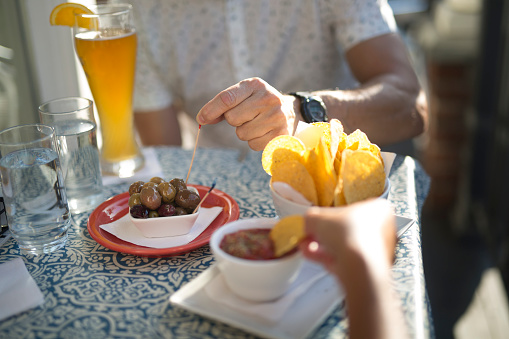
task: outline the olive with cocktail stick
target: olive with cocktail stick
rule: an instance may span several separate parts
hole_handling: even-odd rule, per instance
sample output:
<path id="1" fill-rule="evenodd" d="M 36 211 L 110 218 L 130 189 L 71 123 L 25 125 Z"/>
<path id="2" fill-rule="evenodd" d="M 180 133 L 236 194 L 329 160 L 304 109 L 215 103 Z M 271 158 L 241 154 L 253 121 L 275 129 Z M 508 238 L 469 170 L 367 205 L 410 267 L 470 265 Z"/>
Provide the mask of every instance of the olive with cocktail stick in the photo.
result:
<path id="1" fill-rule="evenodd" d="M 176 203 L 180 206 L 186 209 L 194 210 L 198 205 L 200 201 L 200 199 L 199 195 L 192 191 L 187 189 L 183 189 L 178 192 L 175 199 Z"/>

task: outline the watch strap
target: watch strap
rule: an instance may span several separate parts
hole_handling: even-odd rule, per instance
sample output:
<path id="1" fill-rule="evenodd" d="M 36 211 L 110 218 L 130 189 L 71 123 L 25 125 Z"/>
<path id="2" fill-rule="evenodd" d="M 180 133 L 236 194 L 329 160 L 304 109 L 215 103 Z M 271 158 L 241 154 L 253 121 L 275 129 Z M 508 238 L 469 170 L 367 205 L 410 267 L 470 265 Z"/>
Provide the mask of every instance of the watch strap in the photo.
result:
<path id="1" fill-rule="evenodd" d="M 294 96 L 300 100 L 301 115 L 303 120 L 307 123 L 320 122 L 327 122 L 328 118 L 326 109 L 325 105 L 320 97 L 309 92 L 291 92 L 287 94 Z M 311 114 L 309 106 L 313 104 L 313 108 L 316 112 L 317 107 L 320 111 L 319 117 L 316 116 L 316 114 Z"/>

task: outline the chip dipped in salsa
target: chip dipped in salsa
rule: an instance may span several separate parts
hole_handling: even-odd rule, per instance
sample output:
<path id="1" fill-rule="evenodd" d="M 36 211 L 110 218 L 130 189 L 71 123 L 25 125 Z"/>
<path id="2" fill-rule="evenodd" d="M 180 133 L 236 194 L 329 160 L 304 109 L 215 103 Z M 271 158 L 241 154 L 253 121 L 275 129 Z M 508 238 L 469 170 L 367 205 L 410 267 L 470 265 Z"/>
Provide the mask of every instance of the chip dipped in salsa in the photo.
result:
<path id="1" fill-rule="evenodd" d="M 274 243 L 270 237 L 270 229 L 256 228 L 251 229 L 241 230 L 225 235 L 220 243 L 220 248 L 227 253 L 233 256 L 244 259 L 255 260 L 266 260 L 275 259 Z"/>

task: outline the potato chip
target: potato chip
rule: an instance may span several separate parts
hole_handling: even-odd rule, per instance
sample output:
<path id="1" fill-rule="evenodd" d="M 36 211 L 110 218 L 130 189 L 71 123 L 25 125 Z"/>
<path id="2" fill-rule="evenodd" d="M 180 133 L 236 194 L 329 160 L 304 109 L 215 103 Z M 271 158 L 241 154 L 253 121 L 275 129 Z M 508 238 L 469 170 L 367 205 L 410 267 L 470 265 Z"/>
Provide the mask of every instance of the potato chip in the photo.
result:
<path id="1" fill-rule="evenodd" d="M 331 119 L 329 124 L 330 126 L 329 130 L 330 132 L 330 138 L 329 149 L 331 156 L 332 159 L 335 159 L 339 146 L 339 144 L 342 138 L 346 136 L 344 132 L 343 126 L 339 120 L 335 119 Z"/>
<path id="2" fill-rule="evenodd" d="M 344 195 L 343 186 L 343 179 L 340 177 L 339 176 L 338 182 L 335 189 L 334 194 L 334 205 L 335 207 L 344 206 L 346 205 L 346 200 Z"/>
<path id="3" fill-rule="evenodd" d="M 290 160 L 296 160 L 300 161 L 302 159 L 302 155 L 306 148 L 303 142 L 299 139 L 293 136 L 287 135 L 281 135 L 271 140 L 266 146 L 262 154 L 262 168 L 270 175 L 272 175 L 272 169 L 280 164 Z"/>
<path id="4" fill-rule="evenodd" d="M 318 196 L 318 206 L 331 206 L 334 199 L 334 192 L 336 184 L 336 175 L 333 168 L 333 164 L 329 152 L 326 148 L 324 140 L 322 138 L 315 149 L 307 149 L 304 155 L 304 163 L 307 170 L 313 179 L 314 181 Z"/>
<path id="5" fill-rule="evenodd" d="M 381 151 L 379 147 L 375 144 L 370 144 L 370 146 L 369 151 L 374 155 L 381 160 L 382 164 L 385 165 L 383 159 L 383 157 L 381 155 Z"/>
<path id="6" fill-rule="evenodd" d="M 288 160 L 273 168 L 271 182 L 285 182 L 301 194 L 314 205 L 318 205 L 318 197 L 316 187 L 313 178 L 302 163 L 296 160 Z"/>
<path id="7" fill-rule="evenodd" d="M 331 137 L 331 126 L 329 122 L 313 122 L 312 125 L 321 127 L 322 129 L 322 134 L 321 136 L 324 140 L 326 146 L 329 151 L 330 151 Z M 314 147 L 316 147 L 316 143 Z"/>
<path id="8" fill-rule="evenodd" d="M 369 150 L 371 143 L 365 133 L 358 129 L 353 132 L 347 136 L 346 141 L 346 148 L 352 150 Z"/>
<path id="9" fill-rule="evenodd" d="M 334 171 L 339 178 L 340 175 L 340 170 L 341 166 L 342 152 L 339 152 L 338 150 L 336 157 L 333 162 Z"/>
<path id="10" fill-rule="evenodd" d="M 303 216 L 299 215 L 292 215 L 283 218 L 273 226 L 270 232 L 270 237 L 274 244 L 275 256 L 279 257 L 292 250 L 305 238 L 305 224 Z"/>
<path id="11" fill-rule="evenodd" d="M 364 200 L 373 197 L 378 197 L 383 193 L 385 185 L 385 175 L 383 163 L 374 155 L 370 152 L 361 150 L 357 151 L 347 150 L 342 153 L 341 174 L 344 196 L 347 204 L 351 204 L 355 202 Z"/>
<path id="12" fill-rule="evenodd" d="M 322 136 L 326 133 L 324 125 L 318 124 L 309 124 L 305 129 L 294 135 L 303 142 L 307 149 L 315 148 L 319 141 Z"/>

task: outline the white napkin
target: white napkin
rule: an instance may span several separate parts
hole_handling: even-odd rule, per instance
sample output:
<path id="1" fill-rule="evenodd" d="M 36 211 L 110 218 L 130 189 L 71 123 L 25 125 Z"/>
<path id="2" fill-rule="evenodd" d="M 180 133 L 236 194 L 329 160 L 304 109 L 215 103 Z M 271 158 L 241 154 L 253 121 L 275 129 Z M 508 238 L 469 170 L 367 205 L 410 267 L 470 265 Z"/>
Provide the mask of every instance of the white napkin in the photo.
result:
<path id="1" fill-rule="evenodd" d="M 311 262 L 306 260 L 302 266 L 298 276 L 292 284 L 286 294 L 276 300 L 268 302 L 256 302 L 247 300 L 237 296 L 228 288 L 222 274 L 217 275 L 205 286 L 205 290 L 209 298 L 216 302 L 227 306 L 237 311 L 245 314 L 257 316 L 269 322 L 274 323 L 279 321 L 294 302 L 312 286 L 321 279 L 325 277 L 335 279 L 330 275 L 320 266 Z"/>
<path id="2" fill-rule="evenodd" d="M 25 311 L 42 304 L 44 301 L 44 297 L 36 283 L 29 273 L 22 259 L 16 258 L 0 265 L 0 321 L 18 313 Z"/>
<path id="3" fill-rule="evenodd" d="M 151 238 L 145 238 L 132 222 L 128 214 L 113 222 L 98 226 L 102 229 L 114 235 L 120 239 L 137 245 L 153 248 L 167 248 L 185 245 L 191 242 L 203 232 L 214 220 L 221 212 L 223 208 L 218 206 L 210 208 L 201 208 L 200 213 L 195 223 L 188 234 L 173 237 Z"/>
<path id="4" fill-rule="evenodd" d="M 162 169 L 158 160 L 157 155 L 154 148 L 144 148 L 142 152 L 145 158 L 145 163 L 143 168 L 136 172 L 133 176 L 126 178 L 120 178 L 117 176 L 103 175 L 102 181 L 104 186 L 122 183 L 127 182 L 131 183 L 140 180 L 146 181 L 151 178 L 156 176 L 163 177 Z"/>

